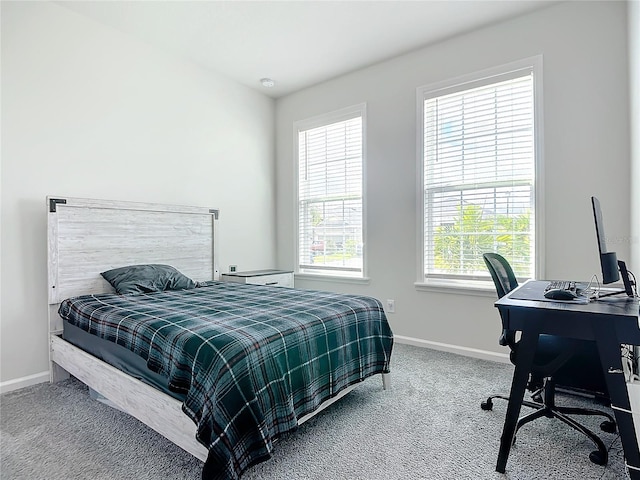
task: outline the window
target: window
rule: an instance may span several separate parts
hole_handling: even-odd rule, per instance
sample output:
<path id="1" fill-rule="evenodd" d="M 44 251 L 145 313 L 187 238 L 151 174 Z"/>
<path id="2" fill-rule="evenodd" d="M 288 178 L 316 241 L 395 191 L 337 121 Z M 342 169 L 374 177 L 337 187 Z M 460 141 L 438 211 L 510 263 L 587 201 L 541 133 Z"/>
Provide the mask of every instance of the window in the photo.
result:
<path id="1" fill-rule="evenodd" d="M 364 104 L 306 121 L 297 123 L 298 193 L 298 272 L 353 277 L 363 277 L 363 171 Z"/>
<path id="2" fill-rule="evenodd" d="M 422 119 L 421 143 L 422 199 L 421 222 L 423 226 L 423 282 L 431 279 L 450 280 L 486 280 L 490 278 L 482 257 L 483 252 L 497 252 L 508 258 L 518 278 L 534 278 L 536 271 L 536 238 L 535 233 L 536 213 L 535 190 L 536 154 L 536 124 L 535 89 L 538 59 L 476 75 L 464 81 L 418 89 L 418 97 Z"/>

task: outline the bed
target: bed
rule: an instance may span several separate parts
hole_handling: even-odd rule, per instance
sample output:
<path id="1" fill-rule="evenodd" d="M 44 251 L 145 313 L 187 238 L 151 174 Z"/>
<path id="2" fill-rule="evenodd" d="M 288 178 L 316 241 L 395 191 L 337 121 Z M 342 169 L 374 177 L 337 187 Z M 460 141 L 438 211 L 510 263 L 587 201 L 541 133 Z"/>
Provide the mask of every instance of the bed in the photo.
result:
<path id="1" fill-rule="evenodd" d="M 389 385 L 389 364 L 394 339 L 379 301 L 370 297 L 279 287 L 220 282 L 216 248 L 219 210 L 205 208 L 57 197 L 48 197 L 49 309 L 51 380 L 56 381 L 72 374 L 118 408 L 134 416 L 204 462 L 203 478 L 238 478 L 253 465 L 269 458 L 279 436 L 293 429 L 341 397 L 371 375 L 382 374 L 384 389 Z M 190 285 L 120 294 L 101 274 L 121 266 L 169 265 L 194 282 Z"/>

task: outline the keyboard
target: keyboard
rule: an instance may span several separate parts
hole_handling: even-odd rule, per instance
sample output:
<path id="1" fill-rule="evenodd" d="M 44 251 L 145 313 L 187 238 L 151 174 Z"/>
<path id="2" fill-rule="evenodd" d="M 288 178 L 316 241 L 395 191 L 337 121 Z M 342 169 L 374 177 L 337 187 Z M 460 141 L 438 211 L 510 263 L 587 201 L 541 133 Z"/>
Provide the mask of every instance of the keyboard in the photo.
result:
<path id="1" fill-rule="evenodd" d="M 576 291 L 576 282 L 574 281 L 559 280 L 550 281 L 545 288 L 545 292 L 554 289 L 560 289 L 565 290 Z"/>

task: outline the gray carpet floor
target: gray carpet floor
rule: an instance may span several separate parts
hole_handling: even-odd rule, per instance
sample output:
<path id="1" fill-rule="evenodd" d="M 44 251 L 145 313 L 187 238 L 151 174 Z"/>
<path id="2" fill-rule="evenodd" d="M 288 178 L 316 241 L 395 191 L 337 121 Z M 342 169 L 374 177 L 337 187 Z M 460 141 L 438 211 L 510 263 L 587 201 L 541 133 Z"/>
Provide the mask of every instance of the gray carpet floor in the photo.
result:
<path id="1" fill-rule="evenodd" d="M 539 419 L 521 429 L 508 461 L 506 475 L 494 472 L 506 404 L 498 399 L 492 411 L 481 411 L 479 404 L 489 393 L 508 392 L 513 366 L 410 346 L 395 344 L 392 362 L 392 389 L 383 392 L 379 377 L 370 378 L 341 400 L 278 441 L 271 459 L 252 468 L 243 476 L 243 480 L 296 479 L 385 479 L 596 479 L 607 480 L 627 478 L 619 435 L 599 432 L 600 419 L 585 417 L 582 422 L 598 433 L 611 451 L 608 467 L 597 466 L 589 461 L 588 455 L 593 449 L 590 440 L 556 420 Z M 131 417 L 91 399 L 86 388 L 78 381 L 71 379 L 57 384 L 41 384 L 5 394 L 0 399 L 0 476 L 1 480 L 76 479 L 108 480 L 117 479 L 200 479 L 202 463 Z M 560 396 L 558 404 L 590 404 L 586 399 Z"/>

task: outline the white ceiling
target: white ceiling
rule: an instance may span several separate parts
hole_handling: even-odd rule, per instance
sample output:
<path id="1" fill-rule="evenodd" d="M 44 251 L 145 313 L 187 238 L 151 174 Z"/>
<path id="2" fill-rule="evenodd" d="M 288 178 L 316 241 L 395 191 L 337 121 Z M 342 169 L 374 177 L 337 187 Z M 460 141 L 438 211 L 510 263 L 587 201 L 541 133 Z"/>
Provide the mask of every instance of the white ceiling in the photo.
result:
<path id="1" fill-rule="evenodd" d="M 554 2 L 547 0 L 513 0 L 321 1 L 310 0 L 288 1 L 157 1 L 153 0 L 103 1 L 56 1 L 60 5 L 215 71 L 275 98 L 458 34 L 547 6 Z M 276 83 L 272 89 L 263 88 L 258 80 L 264 77 L 272 78 Z"/>

